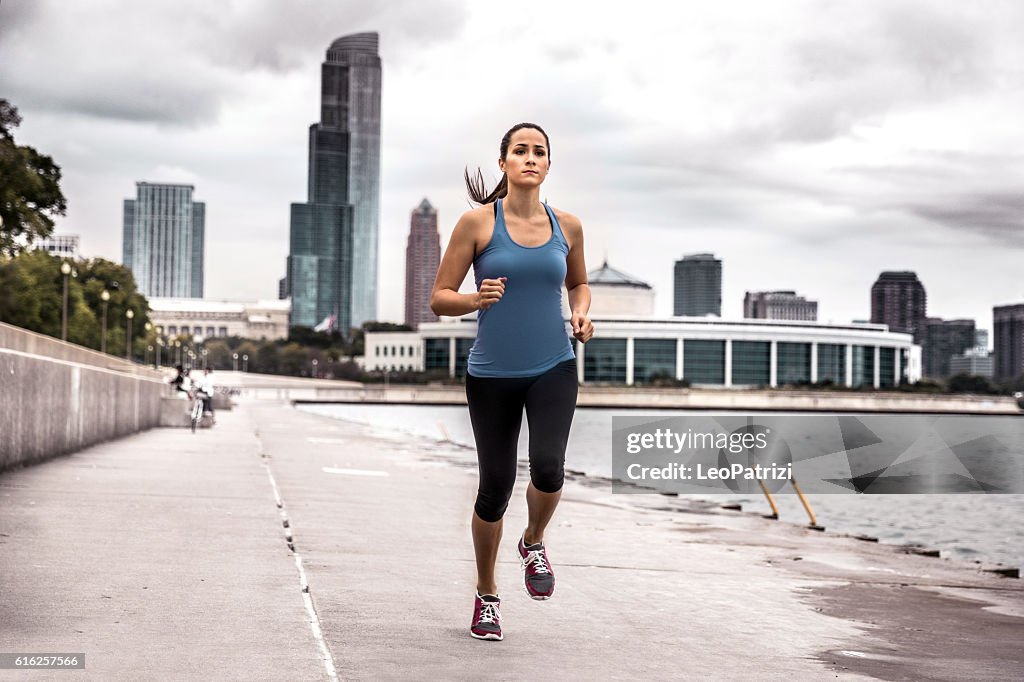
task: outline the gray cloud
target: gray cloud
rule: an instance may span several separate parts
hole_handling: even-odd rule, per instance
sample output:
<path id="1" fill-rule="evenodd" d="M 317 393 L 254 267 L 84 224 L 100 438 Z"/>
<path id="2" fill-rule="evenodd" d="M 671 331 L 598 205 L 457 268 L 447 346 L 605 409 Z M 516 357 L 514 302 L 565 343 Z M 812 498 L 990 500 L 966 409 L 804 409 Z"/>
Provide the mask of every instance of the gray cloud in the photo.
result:
<path id="1" fill-rule="evenodd" d="M 189 127 L 213 123 L 225 103 L 242 92 L 241 78 L 259 71 L 282 74 L 311 67 L 324 58 L 328 44 L 343 34 L 373 30 L 382 33 L 381 56 L 397 69 L 429 44 L 450 39 L 464 28 L 465 10 L 454 1 L 427 3 L 403 0 L 386 3 L 300 1 L 285 3 L 263 0 L 238 4 L 172 1 L 134 3 L 116 8 L 116 21 L 93 21 L 94 6 L 22 0 L 0 6 L 4 39 L 0 44 L 0 79 L 12 101 L 34 109 L 96 118 Z"/>
<path id="2" fill-rule="evenodd" d="M 967 230 L 987 236 L 1000 245 L 1024 249 L 1024 192 L 1011 192 L 996 192 L 972 194 L 962 194 L 946 197 L 936 197 L 932 203 L 910 203 L 901 208 L 934 222 L 959 230 Z"/>

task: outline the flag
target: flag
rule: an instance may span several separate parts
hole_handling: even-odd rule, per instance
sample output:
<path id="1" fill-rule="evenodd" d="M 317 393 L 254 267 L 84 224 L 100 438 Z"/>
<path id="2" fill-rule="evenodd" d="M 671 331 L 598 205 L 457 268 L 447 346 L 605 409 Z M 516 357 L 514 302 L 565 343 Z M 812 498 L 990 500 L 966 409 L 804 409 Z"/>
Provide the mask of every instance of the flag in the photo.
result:
<path id="1" fill-rule="evenodd" d="M 314 327 L 314 331 L 321 332 L 330 332 L 336 327 L 336 316 L 332 315 L 328 315 L 321 323 Z"/>

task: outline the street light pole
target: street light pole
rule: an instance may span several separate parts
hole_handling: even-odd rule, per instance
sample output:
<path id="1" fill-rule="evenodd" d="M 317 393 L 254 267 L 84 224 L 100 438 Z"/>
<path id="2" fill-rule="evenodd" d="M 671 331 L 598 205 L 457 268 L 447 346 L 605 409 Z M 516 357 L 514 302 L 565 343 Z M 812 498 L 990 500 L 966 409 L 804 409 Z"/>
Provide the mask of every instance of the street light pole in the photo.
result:
<path id="1" fill-rule="evenodd" d="M 236 372 L 238 371 L 238 360 L 239 356 L 237 352 L 232 353 L 233 365 L 233 371 Z"/>
<path id="2" fill-rule="evenodd" d="M 126 359 L 131 361 L 132 339 L 132 321 L 134 316 L 134 312 L 131 308 L 126 311 L 127 325 L 126 348 Z"/>
<path id="3" fill-rule="evenodd" d="M 71 266 L 66 260 L 60 265 L 60 270 L 63 275 L 63 299 L 62 318 L 61 337 L 62 341 L 67 341 L 67 335 L 68 299 L 69 277 L 71 270 Z"/>
<path id="4" fill-rule="evenodd" d="M 242 359 L 243 357 L 243 372 L 247 372 L 247 368 L 248 356 L 247 354 L 243 354 Z"/>
<path id="5" fill-rule="evenodd" d="M 313 360 L 312 358 L 312 378 L 316 378 L 317 373 L 318 359 L 314 358 Z"/>
<path id="6" fill-rule="evenodd" d="M 107 313 L 108 303 L 110 298 L 110 294 L 108 290 L 104 289 L 101 293 L 102 309 L 101 345 L 101 352 L 106 353 L 106 345 Z"/>

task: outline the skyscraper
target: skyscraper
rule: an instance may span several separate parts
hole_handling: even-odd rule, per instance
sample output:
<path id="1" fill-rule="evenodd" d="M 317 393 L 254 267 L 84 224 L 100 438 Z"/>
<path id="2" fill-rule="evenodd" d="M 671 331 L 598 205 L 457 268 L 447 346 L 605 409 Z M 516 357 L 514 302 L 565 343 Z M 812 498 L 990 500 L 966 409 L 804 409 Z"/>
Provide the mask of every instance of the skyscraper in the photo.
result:
<path id="1" fill-rule="evenodd" d="M 440 239 L 437 227 L 437 212 L 425 197 L 420 205 L 412 213 L 406 255 L 405 324 L 417 328 L 421 322 L 435 322 L 439 319 L 430 308 L 429 301 L 440 260 Z"/>
<path id="2" fill-rule="evenodd" d="M 1024 375 L 1024 303 L 1012 305 L 997 306 L 993 308 L 994 336 L 994 357 L 993 370 L 994 378 L 998 381 L 1010 381 Z"/>
<path id="3" fill-rule="evenodd" d="M 746 292 L 744 299 L 744 318 L 810 321 L 816 321 L 817 315 L 817 302 L 807 300 L 802 296 L 797 295 L 795 291 L 764 291 L 760 292 Z"/>
<path id="4" fill-rule="evenodd" d="M 285 293 L 292 297 L 291 325 L 314 326 L 333 315 L 336 329 L 345 332 L 377 317 L 377 282 L 380 161 L 381 62 L 378 53 L 378 33 L 373 32 L 348 35 L 335 40 L 328 49 L 321 73 L 321 120 L 309 128 L 308 200 L 291 205 L 290 252 L 288 256 Z"/>
<path id="5" fill-rule="evenodd" d="M 124 199 L 123 228 L 123 264 L 132 270 L 139 292 L 147 296 L 186 298 L 202 298 L 204 289 L 204 258 L 205 204 L 192 199 L 194 189 L 193 185 L 163 184 L 136 182 L 137 194 L 135 199 Z"/>
<path id="6" fill-rule="evenodd" d="M 920 323 L 919 334 L 921 340 L 923 359 L 923 376 L 942 379 L 951 376 L 950 361 L 952 357 L 963 353 L 975 345 L 975 321 L 970 319 L 945 320 L 938 318 L 927 318 Z"/>
<path id="7" fill-rule="evenodd" d="M 685 255 L 682 260 L 674 262 L 674 316 L 704 316 L 708 315 L 721 316 L 721 291 L 722 261 L 708 253 Z"/>
<path id="8" fill-rule="evenodd" d="M 881 273 L 871 289 L 871 323 L 886 323 L 891 331 L 913 334 L 915 343 L 921 343 L 920 327 L 927 315 L 927 299 L 925 289 L 913 271 L 886 271 Z"/>

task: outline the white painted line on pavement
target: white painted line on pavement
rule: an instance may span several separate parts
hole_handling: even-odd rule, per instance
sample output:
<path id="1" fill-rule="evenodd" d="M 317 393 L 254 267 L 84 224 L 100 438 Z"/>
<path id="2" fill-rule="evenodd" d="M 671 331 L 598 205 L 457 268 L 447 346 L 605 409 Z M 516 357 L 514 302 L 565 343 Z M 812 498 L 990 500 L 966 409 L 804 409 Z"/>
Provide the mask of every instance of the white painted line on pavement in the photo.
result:
<path id="1" fill-rule="evenodd" d="M 389 473 L 385 471 L 373 470 L 349 469 L 328 467 L 324 467 L 323 470 L 326 473 L 346 475 L 365 476 L 389 476 Z"/>

